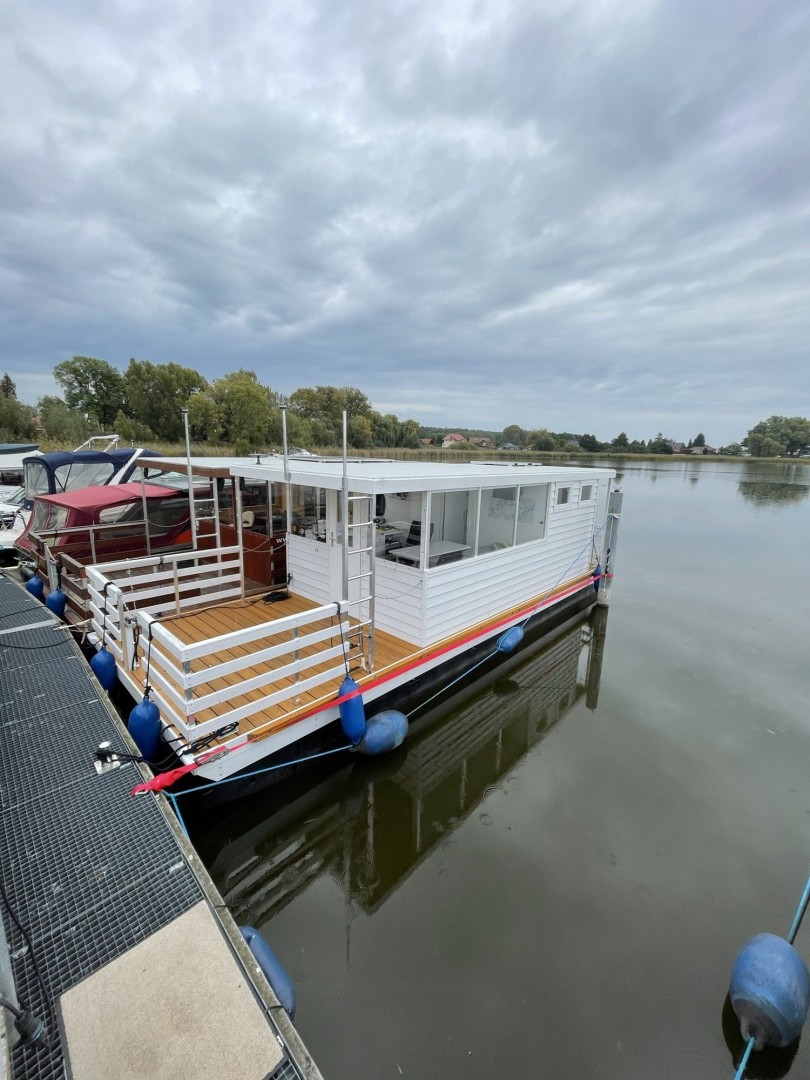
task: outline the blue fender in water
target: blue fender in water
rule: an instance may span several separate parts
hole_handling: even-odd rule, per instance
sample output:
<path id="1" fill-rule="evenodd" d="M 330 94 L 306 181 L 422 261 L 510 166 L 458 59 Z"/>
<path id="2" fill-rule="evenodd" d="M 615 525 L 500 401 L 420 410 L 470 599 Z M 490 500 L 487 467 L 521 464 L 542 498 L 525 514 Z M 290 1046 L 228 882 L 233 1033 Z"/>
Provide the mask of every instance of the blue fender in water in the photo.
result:
<path id="1" fill-rule="evenodd" d="M 33 596 L 37 599 L 41 600 L 44 592 L 44 585 L 43 580 L 36 574 L 25 582 L 25 589 Z"/>
<path id="2" fill-rule="evenodd" d="M 769 933 L 763 933 L 755 936 L 744 945 L 735 962 L 732 972 L 729 993 L 733 1009 L 740 1021 L 742 1037 L 747 1041 L 752 1037 L 756 1038 L 756 1049 L 761 1049 L 764 1044 L 782 1048 L 795 1041 L 799 1036 L 810 1006 L 810 974 L 797 950 L 784 939 Z"/>
<path id="3" fill-rule="evenodd" d="M 90 666 L 99 682 L 104 689 L 109 692 L 115 684 L 117 677 L 116 667 L 114 657 L 103 645 L 100 650 L 95 653 L 90 662 Z"/>
<path id="4" fill-rule="evenodd" d="M 282 964 L 260 932 L 251 926 L 239 926 L 240 930 L 279 1002 L 294 1022 L 296 1006 L 296 993 L 294 985 Z"/>
<path id="5" fill-rule="evenodd" d="M 131 710 L 128 720 L 128 730 L 143 756 L 149 760 L 154 760 L 160 744 L 161 727 L 159 709 L 146 695 L 142 701 Z"/>
<path id="6" fill-rule="evenodd" d="M 497 646 L 497 651 L 505 654 L 511 652 L 520 644 L 524 636 L 523 626 L 517 625 L 508 630 L 498 639 Z"/>
<path id="7" fill-rule="evenodd" d="M 408 734 L 408 720 L 404 714 L 395 710 L 385 710 L 369 719 L 363 739 L 356 746 L 357 751 L 368 756 L 376 756 L 390 751 L 402 744 Z"/>
<path id="8" fill-rule="evenodd" d="M 598 593 L 600 585 L 602 574 L 603 573 L 601 565 L 598 562 L 592 573 L 593 583 L 595 592 Z"/>
<path id="9" fill-rule="evenodd" d="M 357 745 L 362 738 L 366 729 L 366 724 L 364 706 L 362 695 L 359 693 L 340 704 L 339 708 L 341 727 L 344 734 L 353 745 Z M 340 685 L 339 692 L 340 697 L 358 690 L 358 684 L 348 674 Z"/>
<path id="10" fill-rule="evenodd" d="M 49 594 L 45 601 L 45 606 L 55 614 L 60 619 L 64 619 L 66 603 L 66 594 L 60 589 L 56 589 Z"/>

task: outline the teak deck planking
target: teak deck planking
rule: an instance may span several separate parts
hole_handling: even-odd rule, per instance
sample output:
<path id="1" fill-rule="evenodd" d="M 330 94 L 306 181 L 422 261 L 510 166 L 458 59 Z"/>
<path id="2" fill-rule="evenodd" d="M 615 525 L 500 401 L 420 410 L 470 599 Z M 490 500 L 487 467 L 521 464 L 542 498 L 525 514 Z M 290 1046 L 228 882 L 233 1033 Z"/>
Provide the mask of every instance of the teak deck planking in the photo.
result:
<path id="1" fill-rule="evenodd" d="M 185 643 L 190 644 L 315 608 L 319 605 L 295 594 L 267 605 L 262 596 L 202 608 L 179 616 L 168 616 L 161 620 L 168 630 Z M 365 671 L 358 665 L 356 647 L 349 655 L 350 671 L 360 686 L 369 681 L 474 634 L 497 620 L 489 619 L 446 640 L 421 648 L 379 629 L 375 630 L 375 665 L 373 671 Z M 326 704 L 337 695 L 338 685 L 324 684 L 270 708 L 260 709 L 240 721 L 238 732 L 252 739 L 260 739 L 292 723 L 316 704 Z M 206 694 L 231 686 L 238 686 L 243 679 L 270 673 L 290 660 L 288 656 L 258 664 L 199 685 L 198 693 Z M 202 723 L 266 696 L 269 687 L 263 686 L 219 703 L 196 714 L 197 722 Z M 217 664 L 248 656 L 258 645 L 257 641 L 217 653 Z M 497 619 L 507 619 L 546 597 L 539 597 L 501 612 Z M 141 663 L 132 674 L 143 685 L 145 681 L 145 659 L 146 643 L 141 640 Z M 554 592 L 564 592 L 577 583 L 590 581 L 590 573 L 560 585 Z M 269 635 L 260 639 L 263 648 L 275 641 L 289 640 L 288 636 Z M 340 661 L 332 660 L 306 670 L 308 675 L 324 670 Z M 191 664 L 193 671 L 205 670 L 206 660 L 202 658 Z M 319 629 L 333 620 L 327 619 L 309 625 L 309 630 Z M 302 656 L 314 654 L 318 645 L 299 650 Z M 294 680 L 289 677 L 283 681 L 292 686 Z M 157 651 L 158 646 L 153 639 L 152 649 Z"/>

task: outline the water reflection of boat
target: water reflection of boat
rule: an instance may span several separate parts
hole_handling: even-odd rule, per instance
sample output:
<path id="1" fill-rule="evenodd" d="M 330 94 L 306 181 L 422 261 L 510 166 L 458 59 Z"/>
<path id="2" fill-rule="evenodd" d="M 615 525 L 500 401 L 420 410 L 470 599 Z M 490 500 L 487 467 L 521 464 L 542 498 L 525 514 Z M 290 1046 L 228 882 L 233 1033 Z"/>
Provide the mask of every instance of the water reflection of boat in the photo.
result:
<path id="1" fill-rule="evenodd" d="M 392 757 L 371 762 L 352 758 L 339 768 L 325 766 L 317 776 L 310 771 L 273 789 L 271 809 L 266 796 L 243 801 L 231 815 L 205 824 L 197 844 L 234 917 L 260 926 L 324 873 L 339 881 L 348 899 L 368 912 L 380 906 L 439 843 L 478 807 L 490 789 L 509 773 L 560 719 L 584 696 L 588 708 L 596 708 L 608 610 L 595 607 L 588 618 L 568 625 L 551 643 L 547 637 L 492 674 L 487 685 L 476 684 L 476 696 L 462 704 L 456 699 L 415 721 L 410 741 Z"/>

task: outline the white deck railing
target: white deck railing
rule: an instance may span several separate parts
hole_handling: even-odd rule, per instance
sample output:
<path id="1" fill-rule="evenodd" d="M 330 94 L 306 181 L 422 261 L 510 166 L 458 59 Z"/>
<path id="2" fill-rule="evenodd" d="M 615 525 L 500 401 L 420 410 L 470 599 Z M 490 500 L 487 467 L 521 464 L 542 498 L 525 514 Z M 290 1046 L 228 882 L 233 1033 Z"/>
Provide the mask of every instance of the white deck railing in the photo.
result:
<path id="1" fill-rule="evenodd" d="M 119 668 L 126 675 L 149 662 L 148 680 L 163 718 L 174 723 L 187 739 L 195 739 L 250 715 L 297 699 L 304 693 L 326 683 L 339 681 L 344 674 L 349 624 L 346 605 L 329 604 L 193 643 L 183 642 L 159 616 L 172 613 L 181 614 L 241 595 L 241 573 L 234 573 L 234 558 L 238 565 L 238 547 L 124 561 L 87 568 L 93 628 L 115 658 Z M 198 724 L 196 714 L 225 705 L 215 718 Z M 227 708 L 228 703 L 256 690 L 261 692 L 254 700 Z M 229 684 L 212 690 L 214 683 L 230 677 Z M 311 629 L 314 623 L 332 620 L 329 625 Z M 232 650 L 244 651 L 244 655 L 234 656 Z M 325 670 L 311 670 L 326 664 Z"/>

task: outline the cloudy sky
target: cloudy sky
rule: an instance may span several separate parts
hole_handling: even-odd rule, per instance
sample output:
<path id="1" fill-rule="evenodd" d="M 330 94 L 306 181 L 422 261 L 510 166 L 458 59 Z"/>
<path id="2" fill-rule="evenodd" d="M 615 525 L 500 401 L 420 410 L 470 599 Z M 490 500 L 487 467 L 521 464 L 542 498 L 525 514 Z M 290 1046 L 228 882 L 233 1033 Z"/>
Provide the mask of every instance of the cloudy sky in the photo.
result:
<path id="1" fill-rule="evenodd" d="M 25 401 L 53 391 L 52 367 L 75 353 L 101 357 L 123 368 L 131 357 L 191 365 L 211 379 L 242 365 L 280 393 L 317 384 L 358 386 L 378 409 L 428 424 L 502 429 L 506 424 L 646 438 L 659 432 L 685 439 L 702 430 L 714 445 L 734 440 L 770 413 L 810 416 L 810 4 L 803 0 L 173 0 L 25 0 L 0 11 L 0 369 L 9 371 Z"/>

